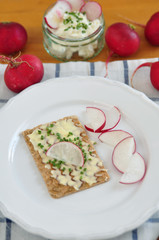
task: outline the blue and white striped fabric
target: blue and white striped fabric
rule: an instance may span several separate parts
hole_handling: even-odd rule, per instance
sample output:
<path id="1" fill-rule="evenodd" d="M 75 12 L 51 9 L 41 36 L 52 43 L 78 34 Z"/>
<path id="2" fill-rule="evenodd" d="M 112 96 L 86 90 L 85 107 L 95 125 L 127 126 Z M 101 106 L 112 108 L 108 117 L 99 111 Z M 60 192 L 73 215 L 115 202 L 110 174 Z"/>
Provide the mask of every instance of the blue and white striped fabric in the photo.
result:
<path id="1" fill-rule="evenodd" d="M 56 77 L 66 77 L 75 75 L 86 76 L 105 76 L 105 62 L 97 62 L 93 63 L 85 62 L 69 62 L 67 63 L 54 64 L 52 63 L 44 64 L 45 72 L 44 77 L 42 81 L 46 81 L 48 79 Z M 139 228 L 124 234 L 121 236 L 114 238 L 114 240 L 156 240 L 159 236 L 159 211 L 155 214 L 141 226 Z M 109 63 L 108 70 L 109 78 L 115 80 L 122 82 L 126 84 L 130 85 L 130 79 L 133 72 L 136 67 L 140 64 L 145 62 L 152 61 L 150 62 L 158 61 L 157 57 L 156 59 L 137 60 L 121 61 L 117 61 Z M 32 234 L 27 232 L 20 227 L 15 223 L 10 220 L 5 218 L 0 211 L 0 240 L 47 240 L 42 237 L 36 236 Z M 144 68 L 144 71 L 139 69 L 138 74 L 134 80 L 134 87 L 139 90 L 142 91 L 150 98 L 158 104 L 159 104 L 159 92 L 153 89 L 150 82 L 149 77 L 150 68 Z M 4 106 L 8 100 L 16 94 L 7 89 L 4 82 L 3 76 L 6 66 L 7 65 L 0 65 L 0 107 Z M 142 79 L 145 81 L 143 85 Z M 137 81 L 138 78 L 142 81 Z"/>

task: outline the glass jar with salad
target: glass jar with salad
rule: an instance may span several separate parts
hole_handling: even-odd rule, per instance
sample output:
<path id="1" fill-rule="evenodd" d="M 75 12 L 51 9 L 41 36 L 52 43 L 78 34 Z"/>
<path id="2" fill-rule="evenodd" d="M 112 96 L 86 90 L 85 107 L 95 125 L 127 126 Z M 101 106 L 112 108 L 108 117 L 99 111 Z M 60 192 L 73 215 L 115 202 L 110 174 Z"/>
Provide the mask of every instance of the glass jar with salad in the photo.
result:
<path id="1" fill-rule="evenodd" d="M 102 49 L 103 49 L 105 41 L 104 38 L 104 32 L 105 24 L 101 6 L 96 2 L 84 2 L 84 0 L 58 0 L 55 4 L 51 5 L 46 11 L 43 18 L 43 26 L 44 46 L 47 52 L 52 56 L 59 60 L 64 61 L 68 61 L 72 60 L 74 61 L 87 60 L 99 54 Z"/>

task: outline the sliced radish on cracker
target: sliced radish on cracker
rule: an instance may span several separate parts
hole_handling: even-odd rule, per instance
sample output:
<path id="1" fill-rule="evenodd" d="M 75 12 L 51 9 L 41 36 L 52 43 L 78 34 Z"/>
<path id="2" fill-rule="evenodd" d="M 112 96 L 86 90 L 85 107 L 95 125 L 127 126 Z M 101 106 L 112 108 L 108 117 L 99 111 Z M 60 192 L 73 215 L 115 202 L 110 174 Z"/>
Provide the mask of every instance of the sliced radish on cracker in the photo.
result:
<path id="1" fill-rule="evenodd" d="M 67 2 L 69 2 L 72 6 L 72 11 L 79 11 L 84 4 L 85 4 L 84 0 L 67 0 Z"/>
<path id="2" fill-rule="evenodd" d="M 131 135 L 131 134 L 125 131 L 121 130 L 111 130 L 100 134 L 98 138 L 99 138 L 100 141 L 113 147 L 114 147 L 121 141 L 125 138 L 130 137 Z"/>
<path id="3" fill-rule="evenodd" d="M 119 172 L 124 173 L 128 167 L 129 164 L 131 160 L 132 155 L 135 153 L 136 149 L 136 143 L 133 137 L 131 136 L 132 137 L 128 137 L 120 141 L 115 147 L 112 154 L 112 162 L 115 167 Z"/>
<path id="4" fill-rule="evenodd" d="M 102 15 L 102 8 L 99 3 L 98 3 L 94 1 L 89 1 L 91 2 L 87 2 L 81 7 L 80 12 L 83 12 L 81 13 L 85 12 L 87 17 L 90 21 L 92 21 L 98 18 Z"/>
<path id="5" fill-rule="evenodd" d="M 54 144 L 47 150 L 46 155 L 51 158 L 54 159 L 61 161 L 77 166 L 83 166 L 84 164 L 84 158 L 83 154 L 81 150 L 78 146 L 71 142 L 59 142 Z"/>
<path id="6" fill-rule="evenodd" d="M 106 116 L 106 122 L 105 126 L 101 131 L 101 132 L 105 132 L 114 128 L 115 128 L 120 121 L 121 119 L 121 114 L 118 108 L 115 106 L 108 105 L 106 109 L 105 110 L 103 109 L 104 112 Z"/>
<path id="7" fill-rule="evenodd" d="M 126 184 L 130 184 L 139 182 L 140 181 L 144 178 L 146 171 L 146 166 L 145 161 L 141 155 L 139 153 L 135 152 L 131 157 L 131 160 L 126 170 L 122 176 L 120 180 L 120 183 Z"/>
<path id="8" fill-rule="evenodd" d="M 47 14 L 45 17 L 45 21 L 49 28 L 53 29 L 57 29 L 61 20 L 61 19 L 66 11 L 69 12 L 72 10 L 72 7 L 70 3 L 65 0 L 58 0 L 56 4 L 54 6 Z"/>
<path id="9" fill-rule="evenodd" d="M 87 125 L 86 123 L 85 127 L 88 131 L 93 132 L 99 133 L 104 127 L 106 123 L 106 118 L 105 114 L 101 109 L 94 107 L 87 107 L 86 110 L 86 119 Z"/>

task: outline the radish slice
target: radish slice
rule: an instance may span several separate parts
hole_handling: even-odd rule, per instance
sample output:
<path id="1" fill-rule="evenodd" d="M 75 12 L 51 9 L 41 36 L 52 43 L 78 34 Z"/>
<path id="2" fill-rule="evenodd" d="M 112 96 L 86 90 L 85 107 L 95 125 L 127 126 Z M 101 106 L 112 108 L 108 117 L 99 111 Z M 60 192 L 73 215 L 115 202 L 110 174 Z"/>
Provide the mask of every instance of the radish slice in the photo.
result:
<path id="1" fill-rule="evenodd" d="M 136 150 L 136 145 L 135 141 L 133 137 L 127 137 L 119 142 L 115 147 L 113 151 L 112 158 L 112 160 L 113 164 L 118 171 L 122 173 L 124 173 L 128 167 L 129 164 L 131 160 L 132 155 L 133 155 Z"/>
<path id="2" fill-rule="evenodd" d="M 84 0 L 67 0 L 67 2 L 69 2 L 72 6 L 72 11 L 79 11 L 84 4 L 85 4 Z"/>
<path id="3" fill-rule="evenodd" d="M 121 141 L 125 138 L 132 136 L 131 134 L 125 131 L 121 130 L 110 130 L 112 131 L 108 131 L 100 134 L 99 137 L 98 137 L 100 141 L 113 147 L 114 147 Z"/>
<path id="4" fill-rule="evenodd" d="M 133 88 L 134 88 L 133 82 L 133 78 L 135 74 L 137 71 L 138 70 L 143 67 L 151 67 L 153 63 L 151 62 L 146 62 L 148 63 L 144 63 L 138 66 L 134 71 L 131 77 L 130 83 Z"/>
<path id="5" fill-rule="evenodd" d="M 46 23 L 49 27 L 49 28 L 53 29 L 57 29 L 60 23 L 61 19 L 66 11 L 69 12 L 72 10 L 72 7 L 70 3 L 65 0 L 58 0 L 58 1 L 54 6 L 47 14 L 44 19 Z"/>
<path id="6" fill-rule="evenodd" d="M 101 131 L 104 127 L 106 123 L 106 118 L 105 114 L 101 109 L 94 107 L 87 107 L 86 110 L 86 119 L 87 125 L 86 123 L 85 127 L 88 131 L 95 132 L 96 132 L 96 133 Z"/>
<path id="7" fill-rule="evenodd" d="M 121 114 L 119 110 L 116 106 L 109 106 L 108 109 L 102 111 L 106 112 L 105 113 L 106 117 L 106 123 L 105 127 L 101 130 L 101 132 L 105 132 L 111 129 L 112 129 L 117 126 L 118 122 L 119 123 L 121 119 Z"/>
<path id="8" fill-rule="evenodd" d="M 81 150 L 78 146 L 71 142 L 59 142 L 54 144 L 47 150 L 46 154 L 47 156 L 52 158 L 55 159 L 66 162 L 67 163 L 78 166 L 83 166 L 84 164 L 84 158 L 83 154 Z"/>
<path id="9" fill-rule="evenodd" d="M 57 3 L 58 5 L 59 3 L 58 7 L 61 11 L 63 14 L 67 11 L 70 12 L 68 11 L 72 11 L 72 6 L 69 0 L 58 0 Z"/>
<path id="10" fill-rule="evenodd" d="M 48 14 L 44 19 L 49 28 L 53 29 L 57 29 L 59 25 L 60 21 L 60 17 L 58 15 L 56 11 L 51 11 L 53 12 L 49 12 Z"/>
<path id="11" fill-rule="evenodd" d="M 128 166 L 128 167 L 124 173 L 121 178 L 120 183 L 126 184 L 130 184 L 139 182 L 140 181 L 144 178 L 146 171 L 146 165 L 145 161 L 141 155 L 138 153 L 136 152 L 132 155 L 131 160 Z"/>
<path id="12" fill-rule="evenodd" d="M 102 13 L 102 8 L 99 3 L 98 3 L 94 1 L 90 1 L 92 2 L 87 2 L 81 7 L 80 12 L 86 12 L 86 15 L 89 20 L 92 21 L 100 17 Z"/>

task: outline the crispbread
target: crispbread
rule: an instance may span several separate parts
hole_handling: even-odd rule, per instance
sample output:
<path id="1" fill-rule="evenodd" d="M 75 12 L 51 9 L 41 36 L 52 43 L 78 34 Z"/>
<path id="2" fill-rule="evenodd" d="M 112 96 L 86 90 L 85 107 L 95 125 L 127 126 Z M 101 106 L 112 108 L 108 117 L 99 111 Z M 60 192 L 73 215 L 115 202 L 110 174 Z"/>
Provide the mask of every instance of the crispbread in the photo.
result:
<path id="1" fill-rule="evenodd" d="M 46 168 L 38 151 L 34 149 L 34 146 L 30 140 L 29 135 L 33 133 L 34 130 L 38 129 L 43 125 L 40 125 L 36 127 L 35 128 L 26 130 L 22 133 L 30 151 L 43 178 L 50 194 L 53 198 L 58 198 L 89 188 L 94 186 L 105 182 L 109 180 L 109 176 L 102 163 L 99 167 L 101 170 L 98 171 L 96 177 L 96 182 L 90 185 L 82 180 L 81 179 L 82 184 L 79 189 L 75 189 L 73 186 L 65 185 L 61 184 L 57 179 L 51 176 L 51 170 L 47 168 Z M 71 119 L 73 123 L 76 127 L 81 128 L 82 130 L 80 134 L 82 141 L 89 144 L 89 149 L 92 153 L 92 154 L 96 155 L 96 158 L 100 159 L 97 153 L 94 148 L 94 147 L 87 134 L 84 128 L 76 116 L 70 116 L 64 118 L 57 121 L 49 122 L 48 125 L 52 124 L 56 124 L 59 121 Z"/>

